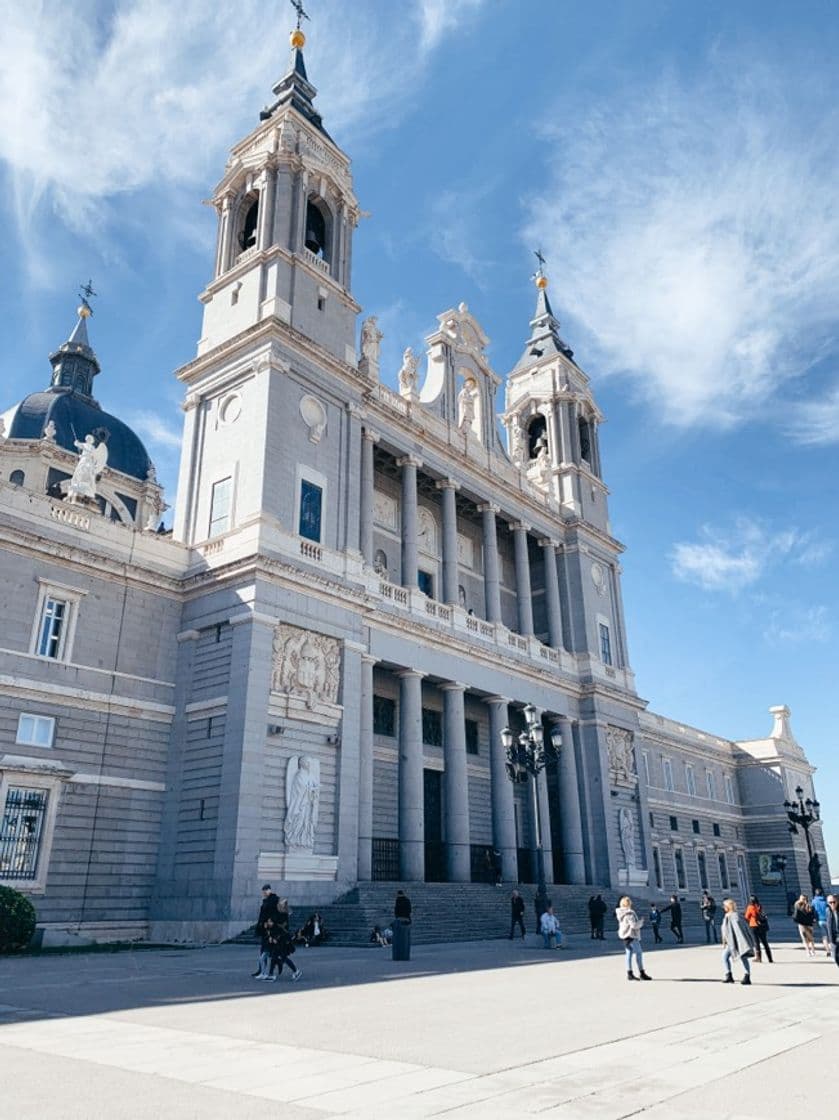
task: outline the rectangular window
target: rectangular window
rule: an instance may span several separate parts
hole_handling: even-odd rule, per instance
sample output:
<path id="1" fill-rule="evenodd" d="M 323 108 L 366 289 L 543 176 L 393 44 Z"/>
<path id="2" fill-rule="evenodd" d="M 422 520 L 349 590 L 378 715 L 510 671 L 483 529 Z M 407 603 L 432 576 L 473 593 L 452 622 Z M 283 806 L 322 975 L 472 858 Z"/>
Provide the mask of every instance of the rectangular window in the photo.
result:
<path id="1" fill-rule="evenodd" d="M 674 789 L 672 762 L 669 758 L 663 758 L 662 763 L 665 789 L 672 792 Z"/>
<path id="2" fill-rule="evenodd" d="M 642 756 L 643 766 L 646 784 L 648 787 L 651 785 L 649 763 L 649 757 L 647 752 L 642 752 Z"/>
<path id="3" fill-rule="evenodd" d="M 232 478 L 228 477 L 213 483 L 211 498 L 209 532 L 210 539 L 225 532 L 230 528 L 231 518 L 232 492 Z"/>
<path id="4" fill-rule="evenodd" d="M 40 656 L 59 660 L 63 657 L 67 624 L 69 620 L 70 604 L 66 601 L 47 595 L 43 601 L 35 651 Z"/>
<path id="5" fill-rule="evenodd" d="M 701 889 L 705 890 L 709 887 L 705 853 L 700 850 L 697 854 L 697 865 L 699 881 Z"/>
<path id="6" fill-rule="evenodd" d="M 687 791 L 690 796 L 696 796 L 695 774 L 693 766 L 687 764 L 685 767 L 686 785 Z"/>
<path id="7" fill-rule="evenodd" d="M 432 574 L 423 570 L 418 570 L 417 579 L 419 590 L 429 598 L 434 598 L 434 583 Z"/>
<path id="8" fill-rule="evenodd" d="M 716 800 L 716 794 L 714 776 L 711 771 L 706 771 L 706 783 L 708 798 L 712 800 Z"/>
<path id="9" fill-rule="evenodd" d="M 396 719 L 396 705 L 393 699 L 374 694 L 373 701 L 373 714 L 374 734 L 390 737 L 395 737 Z"/>
<path id="10" fill-rule="evenodd" d="M 477 721 L 470 719 L 465 719 L 465 732 L 466 754 L 479 755 L 479 727 Z"/>
<path id="11" fill-rule="evenodd" d="M 653 847 L 652 852 L 655 881 L 657 889 L 662 890 L 663 888 L 662 868 L 661 864 L 660 853 L 658 847 Z"/>
<path id="12" fill-rule="evenodd" d="M 45 826 L 48 798 L 48 790 L 8 786 L 0 829 L 0 880 L 33 880 L 37 878 L 41 839 Z"/>
<path id="13" fill-rule="evenodd" d="M 685 890 L 687 885 L 683 852 L 681 848 L 676 848 L 674 851 L 674 861 L 675 865 L 677 886 L 679 890 Z"/>
<path id="14" fill-rule="evenodd" d="M 678 818 L 675 816 L 670 816 L 669 818 L 671 831 L 678 831 Z"/>
<path id="15" fill-rule="evenodd" d="M 319 543 L 321 542 L 321 527 L 323 488 L 303 478 L 300 487 L 299 535 L 309 540 Z"/>
<path id="16" fill-rule="evenodd" d="M 436 710 L 424 708 L 422 710 L 422 738 L 424 744 L 435 746 L 443 746 L 442 713 Z"/>
<path id="17" fill-rule="evenodd" d="M 724 853 L 719 853 L 718 857 L 721 886 L 723 890 L 728 890 L 730 886 L 726 857 Z"/>
<path id="18" fill-rule="evenodd" d="M 654 815 L 652 811 L 649 811 L 648 816 L 650 828 L 654 828 L 655 824 Z"/>
<path id="19" fill-rule="evenodd" d="M 713 823 L 712 828 L 714 837 L 720 837 L 721 834 L 720 829 L 720 825 L 717 823 Z"/>
<path id="20" fill-rule="evenodd" d="M 609 626 L 604 623 L 599 623 L 600 651 L 602 662 L 606 665 L 612 666 L 611 642 Z"/>
<path id="21" fill-rule="evenodd" d="M 51 717 L 46 717 L 22 713 L 19 717 L 16 739 L 17 744 L 48 748 L 53 746 L 55 726 L 55 719 Z"/>
<path id="22" fill-rule="evenodd" d="M 692 829 L 694 834 L 700 834 L 700 824 L 699 820 L 694 819 L 692 822 Z"/>
<path id="23" fill-rule="evenodd" d="M 726 801 L 730 804 L 735 804 L 735 796 L 733 782 L 731 775 L 727 774 L 724 777 Z"/>

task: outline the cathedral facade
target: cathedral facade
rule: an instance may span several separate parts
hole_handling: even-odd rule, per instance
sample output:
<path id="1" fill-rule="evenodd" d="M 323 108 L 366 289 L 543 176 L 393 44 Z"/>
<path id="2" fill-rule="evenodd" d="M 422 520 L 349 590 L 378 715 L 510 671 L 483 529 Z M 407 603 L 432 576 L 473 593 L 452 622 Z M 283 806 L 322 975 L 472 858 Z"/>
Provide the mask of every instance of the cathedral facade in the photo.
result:
<path id="1" fill-rule="evenodd" d="M 635 691 L 621 598 L 620 544 L 611 533 L 598 433 L 601 418 L 588 378 L 560 333 L 541 268 L 521 358 L 504 379 L 487 362 L 487 335 L 464 303 L 441 313 L 423 358 L 405 349 L 395 391 L 380 379 L 380 333 L 374 316 L 362 320 L 351 287 L 352 242 L 359 215 L 348 158 L 328 135 L 315 105 L 298 30 L 292 38 L 292 59 L 257 127 L 235 147 L 213 196 L 219 231 L 196 358 L 179 370 L 185 419 L 173 532 L 157 531 L 165 500 L 142 441 L 92 396 L 100 365 L 88 339 L 89 307 L 83 299 L 72 335 L 52 355 L 50 384 L 4 413 L 0 425 L 0 567 L 4 623 L 0 654 L 0 882 L 32 894 L 42 928 L 98 938 L 222 939 L 249 925 L 262 881 L 301 903 L 326 904 L 361 881 L 480 880 L 494 860 L 506 882 L 535 882 L 539 839 L 546 881 L 641 891 L 644 896 L 760 893 L 771 906 L 827 870 L 819 824 L 806 836 L 789 834 L 784 800 L 814 796 L 812 767 L 791 732 L 788 709 L 776 706 L 767 739 L 736 743 L 653 714 Z M 509 781 L 508 744 L 528 735 L 544 741 L 548 763 L 535 779 Z"/>

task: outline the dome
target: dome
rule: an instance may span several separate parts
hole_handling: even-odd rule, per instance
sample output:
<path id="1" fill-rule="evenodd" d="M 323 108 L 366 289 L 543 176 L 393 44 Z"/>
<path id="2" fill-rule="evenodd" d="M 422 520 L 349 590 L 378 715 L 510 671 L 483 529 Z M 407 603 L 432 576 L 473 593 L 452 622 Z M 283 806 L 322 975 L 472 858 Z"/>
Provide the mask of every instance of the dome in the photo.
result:
<path id="1" fill-rule="evenodd" d="M 75 440 L 83 441 L 86 435 L 93 433 L 106 442 L 108 450 L 107 467 L 145 481 L 152 465 L 151 460 L 141 440 L 124 422 L 104 411 L 89 397 L 82 396 L 71 390 L 53 389 L 31 394 L 22 401 L 11 414 L 6 433 L 6 439 L 40 440 L 49 421 L 55 425 L 55 443 L 76 454 Z"/>

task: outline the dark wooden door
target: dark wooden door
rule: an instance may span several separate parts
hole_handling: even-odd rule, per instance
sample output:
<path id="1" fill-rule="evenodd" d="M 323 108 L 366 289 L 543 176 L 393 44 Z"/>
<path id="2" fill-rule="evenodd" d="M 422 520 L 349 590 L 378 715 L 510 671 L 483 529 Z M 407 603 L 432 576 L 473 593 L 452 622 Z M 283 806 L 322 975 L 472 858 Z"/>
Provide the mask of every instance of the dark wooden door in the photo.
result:
<path id="1" fill-rule="evenodd" d="M 442 816 L 442 771 L 426 769 L 424 773 L 424 824 L 425 846 L 425 882 L 445 882 L 445 853 L 443 841 Z"/>

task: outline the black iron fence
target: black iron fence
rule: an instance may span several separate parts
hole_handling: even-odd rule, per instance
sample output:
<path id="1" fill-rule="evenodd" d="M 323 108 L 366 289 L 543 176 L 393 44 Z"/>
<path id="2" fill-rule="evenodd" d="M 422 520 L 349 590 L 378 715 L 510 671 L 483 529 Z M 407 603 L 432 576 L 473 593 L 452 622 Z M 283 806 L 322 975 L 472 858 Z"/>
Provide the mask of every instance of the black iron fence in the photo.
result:
<path id="1" fill-rule="evenodd" d="M 8 788 L 0 833 L 0 878 L 11 880 L 24 880 L 36 878 L 40 843 L 47 807 L 48 794 L 47 790 L 16 788 Z"/>
<path id="2" fill-rule="evenodd" d="M 377 881 L 400 881 L 399 840 L 387 838 L 372 838 L 372 880 Z"/>

